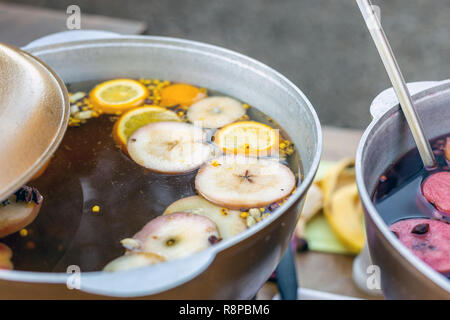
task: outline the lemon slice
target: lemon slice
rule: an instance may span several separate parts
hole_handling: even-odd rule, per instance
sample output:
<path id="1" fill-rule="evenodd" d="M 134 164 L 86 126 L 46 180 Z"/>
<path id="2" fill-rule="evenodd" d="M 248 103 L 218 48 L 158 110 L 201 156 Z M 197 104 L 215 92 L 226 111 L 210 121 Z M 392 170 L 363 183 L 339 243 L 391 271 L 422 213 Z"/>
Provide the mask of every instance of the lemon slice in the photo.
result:
<path id="1" fill-rule="evenodd" d="M 112 114 L 119 114 L 125 111 L 143 104 L 149 93 L 148 89 L 144 85 L 137 81 L 130 79 L 115 79 L 98 84 L 90 93 L 89 96 L 94 106 L 102 111 L 102 112 Z"/>
<path id="2" fill-rule="evenodd" d="M 161 105 L 167 107 L 172 106 L 179 105 L 183 107 L 187 107 L 205 97 L 206 97 L 206 93 L 202 90 L 198 88 L 188 84 L 179 83 L 170 85 L 161 89 L 160 93 L 161 99 Z"/>
<path id="3" fill-rule="evenodd" d="M 166 109 L 158 106 L 143 106 L 128 111 L 121 116 L 116 123 L 113 129 L 113 137 L 117 144 L 126 152 L 126 147 L 129 137 L 138 129 L 150 123 L 164 121 L 180 121 L 180 119 L 175 112 Z"/>
<path id="4" fill-rule="evenodd" d="M 242 121 L 230 124 L 218 130 L 214 137 L 215 142 L 225 153 L 238 154 L 243 154 L 257 156 L 268 156 L 278 154 L 279 137 L 278 130 L 272 128 L 262 123 L 251 121 Z"/>

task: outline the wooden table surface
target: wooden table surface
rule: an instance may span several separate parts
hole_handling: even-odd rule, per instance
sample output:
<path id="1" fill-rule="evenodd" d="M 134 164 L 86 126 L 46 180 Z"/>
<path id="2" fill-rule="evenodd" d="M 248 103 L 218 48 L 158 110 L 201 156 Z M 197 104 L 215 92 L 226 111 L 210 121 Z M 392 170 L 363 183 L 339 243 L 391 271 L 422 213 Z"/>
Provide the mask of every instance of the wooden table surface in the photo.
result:
<path id="1" fill-rule="evenodd" d="M 360 291 L 354 284 L 352 278 L 352 265 L 354 257 L 343 255 L 314 252 L 306 252 L 296 254 L 296 261 L 299 283 L 301 287 L 361 298 L 373 298 Z M 22 46 L 37 38 L 52 33 L 66 30 L 66 22 L 67 16 L 65 12 L 0 2 L 0 41 L 17 46 Z M 354 156 L 362 131 L 328 127 L 323 127 L 324 147 L 322 160 L 336 161 L 345 157 Z M 139 34 L 145 32 L 146 26 L 144 22 L 90 15 L 82 13 L 82 28 L 104 30 L 126 34 Z M 276 284 L 267 282 L 257 295 L 258 299 L 271 299 L 277 292 Z"/>

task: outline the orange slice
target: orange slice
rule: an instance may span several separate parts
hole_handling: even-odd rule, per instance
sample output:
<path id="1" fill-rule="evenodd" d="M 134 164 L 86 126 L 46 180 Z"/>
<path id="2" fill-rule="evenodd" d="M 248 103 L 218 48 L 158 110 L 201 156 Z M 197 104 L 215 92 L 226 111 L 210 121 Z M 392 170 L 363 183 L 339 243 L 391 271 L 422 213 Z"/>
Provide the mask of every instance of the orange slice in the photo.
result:
<path id="1" fill-rule="evenodd" d="M 93 105 L 104 113 L 113 114 L 120 114 L 125 111 L 143 104 L 149 93 L 148 89 L 144 85 L 137 81 L 130 79 L 115 79 L 98 84 L 95 88 L 91 90 L 89 96 Z"/>
<path id="2" fill-rule="evenodd" d="M 275 155 L 278 153 L 279 137 L 278 130 L 274 129 L 267 125 L 254 121 L 243 121 L 232 123 L 218 130 L 214 136 L 214 141 L 224 153 L 233 154 L 242 154 L 256 156 L 266 156 Z"/>
<path id="3" fill-rule="evenodd" d="M 175 112 L 169 110 L 158 106 L 150 106 L 150 105 L 132 109 L 123 114 L 116 122 L 113 129 L 113 136 L 116 144 L 120 146 L 124 152 L 127 152 L 126 147 L 129 137 L 138 129 L 150 123 L 164 121 L 180 121 L 180 119 Z"/>
<path id="4" fill-rule="evenodd" d="M 206 93 L 200 89 L 191 85 L 187 84 L 180 83 L 178 84 L 174 84 L 163 88 L 160 93 L 161 99 L 161 105 L 165 107 L 179 105 L 183 107 L 187 107 L 196 102 L 206 97 Z"/>
<path id="5" fill-rule="evenodd" d="M 11 270 L 13 269 L 13 265 L 11 261 L 12 254 L 12 250 L 6 245 L 2 243 L 0 243 L 0 270 L 2 269 Z"/>
<path id="6" fill-rule="evenodd" d="M 450 137 L 447 137 L 446 139 L 445 154 L 446 160 L 450 162 Z"/>
<path id="7" fill-rule="evenodd" d="M 29 180 L 32 181 L 33 181 L 37 179 L 45 172 L 51 161 L 51 157 L 39 170 L 39 171 L 34 174 L 34 176 Z"/>

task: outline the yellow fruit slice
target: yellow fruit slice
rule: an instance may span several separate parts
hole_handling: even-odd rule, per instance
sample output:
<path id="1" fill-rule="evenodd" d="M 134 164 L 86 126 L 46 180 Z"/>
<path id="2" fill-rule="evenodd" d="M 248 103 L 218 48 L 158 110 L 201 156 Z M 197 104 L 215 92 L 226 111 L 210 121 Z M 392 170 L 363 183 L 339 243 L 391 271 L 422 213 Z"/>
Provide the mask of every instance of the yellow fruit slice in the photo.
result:
<path id="1" fill-rule="evenodd" d="M 319 187 L 322 189 L 324 196 L 324 202 L 329 202 L 334 191 L 335 191 L 339 188 L 352 183 L 355 181 L 354 163 L 354 159 L 350 158 L 347 158 L 342 160 L 330 167 L 324 175 L 318 182 Z"/>
<path id="2" fill-rule="evenodd" d="M 34 174 L 34 176 L 29 180 L 32 181 L 33 181 L 37 179 L 45 172 L 51 161 L 51 157 L 39 170 L 39 171 Z"/>
<path id="3" fill-rule="evenodd" d="M 353 183 L 337 190 L 332 196 L 329 209 L 327 212 L 326 217 L 332 229 L 344 245 L 354 253 L 359 253 L 363 248 L 365 241 L 365 236 L 363 226 L 363 211 L 361 203 L 359 200 L 356 183 Z"/>
<path id="4" fill-rule="evenodd" d="M 113 132 L 113 136 L 116 143 L 118 145 L 126 152 L 126 147 L 129 137 L 138 129 L 150 123 L 165 121 L 180 121 L 180 119 L 175 112 L 169 110 L 158 106 L 143 106 L 128 111 L 121 116 L 114 125 Z"/>
<path id="5" fill-rule="evenodd" d="M 274 129 L 267 125 L 254 121 L 242 121 L 229 124 L 217 131 L 214 137 L 214 141 L 225 153 L 234 154 L 242 154 L 256 156 L 268 156 L 278 154 L 279 137 L 278 130 Z"/>
<path id="6" fill-rule="evenodd" d="M 6 245 L 2 243 L 0 243 L 0 270 L 2 269 L 11 270 L 13 269 L 13 265 L 11 261 L 12 254 L 12 250 Z"/>
<path id="7" fill-rule="evenodd" d="M 161 105 L 165 107 L 179 105 L 183 107 L 187 107 L 196 102 L 206 97 L 206 93 L 202 90 L 198 88 L 188 84 L 178 83 L 180 84 L 174 84 L 163 88 L 160 92 L 161 101 Z"/>
<path id="8" fill-rule="evenodd" d="M 355 181 L 354 164 L 354 159 L 344 159 L 331 168 L 327 173 L 318 183 L 323 192 L 324 210 L 324 215 L 333 231 L 345 247 L 355 254 L 359 253 L 362 249 L 365 243 L 365 237 L 363 219 L 363 211 L 361 203 L 359 199 Z"/>
<path id="9" fill-rule="evenodd" d="M 445 152 L 445 156 L 447 161 L 450 161 L 450 137 L 447 137 L 446 140 Z"/>
<path id="10" fill-rule="evenodd" d="M 298 220 L 296 227 L 296 236 L 299 238 L 305 238 L 306 234 L 306 225 L 323 207 L 323 193 L 321 189 L 314 183 L 313 183 L 307 193 L 301 214 Z"/>
<path id="11" fill-rule="evenodd" d="M 98 84 L 95 88 L 91 90 L 89 96 L 93 105 L 104 113 L 115 114 L 120 114 L 125 111 L 143 104 L 149 93 L 148 89 L 144 85 L 137 81 L 130 79 L 115 79 Z"/>

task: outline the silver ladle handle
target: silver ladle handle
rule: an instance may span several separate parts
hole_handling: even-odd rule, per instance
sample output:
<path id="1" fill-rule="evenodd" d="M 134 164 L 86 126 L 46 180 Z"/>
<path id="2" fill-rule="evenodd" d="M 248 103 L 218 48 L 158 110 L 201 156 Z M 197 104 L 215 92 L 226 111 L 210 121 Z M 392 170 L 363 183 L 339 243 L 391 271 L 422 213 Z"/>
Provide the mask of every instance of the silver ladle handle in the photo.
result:
<path id="1" fill-rule="evenodd" d="M 374 41 L 399 101 L 402 109 L 420 154 L 422 160 L 425 167 L 429 168 L 435 166 L 435 158 L 428 140 L 425 136 L 422 124 L 414 107 L 412 101 L 409 91 L 389 43 L 385 33 L 377 16 L 370 0 L 356 0 L 371 35 Z"/>

